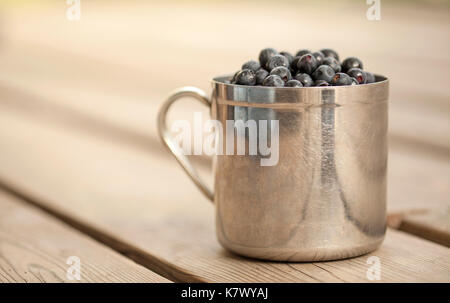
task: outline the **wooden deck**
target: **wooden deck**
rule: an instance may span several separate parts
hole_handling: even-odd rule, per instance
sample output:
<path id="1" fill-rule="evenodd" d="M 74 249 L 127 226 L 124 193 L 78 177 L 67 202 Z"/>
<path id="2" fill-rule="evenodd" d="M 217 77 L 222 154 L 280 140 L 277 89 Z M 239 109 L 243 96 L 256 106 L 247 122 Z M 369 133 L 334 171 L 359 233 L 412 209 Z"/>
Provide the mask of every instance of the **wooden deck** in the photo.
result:
<path id="1" fill-rule="evenodd" d="M 269 1 L 254 5 L 238 2 L 211 4 L 207 2 L 152 4 L 142 1 L 124 2 L 83 2 L 81 22 L 70 22 L 65 19 L 65 2 L 48 1 L 43 4 L 4 4 L 1 10 L 0 53 L 0 282 L 75 282 L 66 277 L 67 257 L 78 256 L 83 264 L 82 282 L 198 282 L 367 282 L 368 256 L 379 256 L 382 265 L 381 282 L 450 282 L 450 90 L 450 32 L 449 7 L 417 4 L 382 4 L 382 21 L 370 22 L 365 19 L 366 4 L 330 4 L 327 11 L 320 5 L 290 2 L 271 7 Z M 366 63 L 367 69 L 385 74 L 391 79 L 390 104 L 390 138 L 388 208 L 389 229 L 384 243 L 380 249 L 368 255 L 342 261 L 307 263 L 262 262 L 236 256 L 222 249 L 215 237 L 213 207 L 191 183 L 157 138 L 155 117 L 160 104 L 172 89 L 185 85 L 195 85 L 209 92 L 209 80 L 215 75 L 234 72 L 243 61 L 256 57 L 258 50 L 269 45 L 292 51 L 302 48 L 320 49 L 328 46 L 341 51 L 341 56 L 357 55 Z M 190 111 L 204 109 L 187 101 L 178 105 L 171 116 L 189 118 Z M 212 180 L 209 159 L 196 159 L 202 174 Z M 265 16 L 265 31 L 242 32 L 243 28 L 257 24 Z M 348 30 L 342 30 L 333 25 L 344 22 Z M 315 22 L 319 13 L 323 22 Z"/>

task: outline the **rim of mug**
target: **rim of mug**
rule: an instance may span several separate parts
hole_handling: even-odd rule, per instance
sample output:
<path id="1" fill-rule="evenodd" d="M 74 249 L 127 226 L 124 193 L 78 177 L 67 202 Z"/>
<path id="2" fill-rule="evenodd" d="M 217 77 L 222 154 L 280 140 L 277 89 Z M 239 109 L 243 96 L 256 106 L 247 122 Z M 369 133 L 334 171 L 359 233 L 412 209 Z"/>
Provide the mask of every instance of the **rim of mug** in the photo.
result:
<path id="1" fill-rule="evenodd" d="M 298 88 L 290 87 L 280 87 L 250 86 L 227 83 L 224 81 L 229 79 L 233 76 L 231 74 L 214 77 L 212 81 L 213 90 L 219 97 L 219 104 L 250 107 L 279 108 L 306 107 L 313 106 L 334 105 L 339 106 L 353 104 L 363 104 L 387 102 L 389 93 L 389 78 L 375 73 L 376 82 L 367 84 L 339 86 L 309 87 L 302 87 Z"/>
<path id="2" fill-rule="evenodd" d="M 333 86 L 325 86 L 317 87 L 319 86 L 303 87 L 271 87 L 259 85 L 249 86 L 251 85 L 243 85 L 223 82 L 232 78 L 234 74 L 228 74 L 226 75 L 217 76 L 212 79 L 212 83 L 234 87 L 252 88 L 253 89 L 257 88 L 266 89 L 272 89 L 295 90 L 318 89 L 336 89 L 354 87 L 352 88 L 359 87 L 364 87 L 377 85 L 389 82 L 389 79 L 385 76 L 378 74 L 374 74 L 376 82 L 363 84 L 355 85 Z"/>

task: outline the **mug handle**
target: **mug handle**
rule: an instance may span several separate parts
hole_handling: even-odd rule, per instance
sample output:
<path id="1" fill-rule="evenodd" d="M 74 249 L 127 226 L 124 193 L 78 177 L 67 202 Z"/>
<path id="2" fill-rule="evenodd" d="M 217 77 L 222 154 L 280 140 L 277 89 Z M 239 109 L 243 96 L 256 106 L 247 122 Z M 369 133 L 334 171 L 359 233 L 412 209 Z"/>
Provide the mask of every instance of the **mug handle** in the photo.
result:
<path id="1" fill-rule="evenodd" d="M 171 138 L 167 129 L 166 118 L 167 113 L 172 104 L 179 99 L 185 97 L 192 97 L 208 107 L 211 107 L 211 102 L 205 93 L 198 88 L 186 86 L 178 89 L 173 92 L 163 104 L 158 113 L 157 122 L 158 133 L 164 144 L 171 152 L 187 174 L 204 195 L 213 203 L 214 197 L 214 193 L 200 178 L 196 170 L 191 164 L 179 146 Z"/>

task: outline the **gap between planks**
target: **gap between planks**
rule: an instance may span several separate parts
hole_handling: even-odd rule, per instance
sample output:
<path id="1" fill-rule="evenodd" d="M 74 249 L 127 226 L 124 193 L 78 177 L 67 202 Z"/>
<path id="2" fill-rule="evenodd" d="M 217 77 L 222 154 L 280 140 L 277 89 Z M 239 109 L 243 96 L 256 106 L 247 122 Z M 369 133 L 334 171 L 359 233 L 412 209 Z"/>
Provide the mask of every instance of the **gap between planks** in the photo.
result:
<path id="1" fill-rule="evenodd" d="M 14 116 L 14 112 L 0 111 L 0 131 L 4 145 L 0 150 L 0 179 L 11 191 L 68 222 L 101 242 L 113 247 L 137 262 L 174 281 L 211 282 L 266 281 L 366 281 L 366 256 L 347 260 L 320 263 L 321 270 L 315 263 L 299 263 L 291 264 L 255 261 L 233 255 L 220 248 L 214 236 L 213 227 L 213 209 L 188 181 L 175 164 L 158 158 L 152 160 L 147 153 L 100 138 L 92 138 L 83 133 L 75 133 L 63 128 L 56 128 L 26 116 Z M 447 281 L 450 277 L 449 251 L 445 247 L 389 229 L 384 245 L 371 255 L 380 257 L 385 269 L 382 281 Z M 15 134 L 9 133 L 12 128 Z"/>

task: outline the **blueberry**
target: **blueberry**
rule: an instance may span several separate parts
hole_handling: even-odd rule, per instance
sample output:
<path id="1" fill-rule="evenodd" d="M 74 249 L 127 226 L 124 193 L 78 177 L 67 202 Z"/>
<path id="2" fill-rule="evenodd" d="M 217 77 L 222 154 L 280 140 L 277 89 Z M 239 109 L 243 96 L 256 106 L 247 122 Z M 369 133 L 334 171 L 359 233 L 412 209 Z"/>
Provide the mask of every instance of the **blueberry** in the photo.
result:
<path id="1" fill-rule="evenodd" d="M 309 75 L 305 73 L 300 73 L 295 76 L 295 79 L 301 82 L 304 87 L 309 87 L 314 85 L 314 82 L 310 75 Z"/>
<path id="2" fill-rule="evenodd" d="M 275 49 L 271 48 L 266 48 L 260 51 L 259 58 L 260 66 L 264 68 L 271 57 L 278 54 L 278 53 Z"/>
<path id="3" fill-rule="evenodd" d="M 351 80 L 352 81 L 351 85 L 359 85 L 358 80 L 357 79 L 352 77 Z"/>
<path id="4" fill-rule="evenodd" d="M 286 82 L 292 79 L 291 73 L 288 68 L 287 68 L 283 66 L 279 66 L 275 68 L 270 72 L 270 75 L 276 75 L 283 79 L 284 82 Z"/>
<path id="5" fill-rule="evenodd" d="M 243 70 L 245 69 L 249 69 L 253 71 L 253 72 L 257 72 L 260 68 L 261 67 L 258 61 L 250 60 L 242 65 L 241 69 Z"/>
<path id="6" fill-rule="evenodd" d="M 336 86 L 351 85 L 352 83 L 351 77 L 348 75 L 344 73 L 336 73 L 331 82 L 332 84 Z"/>
<path id="7" fill-rule="evenodd" d="M 340 64 L 335 58 L 331 57 L 325 57 L 323 61 L 322 60 L 322 65 L 327 65 L 333 68 L 334 72 L 337 73 L 341 71 L 341 66 Z"/>
<path id="8" fill-rule="evenodd" d="M 334 50 L 330 49 L 322 49 L 321 51 L 325 56 L 326 57 L 331 57 L 335 58 L 338 62 L 339 60 L 339 55 Z"/>
<path id="9" fill-rule="evenodd" d="M 263 86 L 278 87 L 284 87 L 284 81 L 279 76 L 275 75 L 269 75 L 269 76 L 265 78 L 263 82 Z"/>
<path id="10" fill-rule="evenodd" d="M 363 69 L 363 64 L 358 58 L 354 57 L 348 57 L 350 58 L 346 58 L 342 63 L 342 71 L 346 73 L 347 72 L 351 69 L 354 68 L 358 68 Z"/>
<path id="11" fill-rule="evenodd" d="M 360 84 L 365 84 L 366 82 L 366 74 L 362 69 L 358 68 L 352 68 L 346 72 L 351 77 L 355 78 L 358 82 Z"/>
<path id="12" fill-rule="evenodd" d="M 297 70 L 297 66 L 299 59 L 300 61 L 301 56 L 295 56 L 292 61 L 290 65 L 291 69 L 295 71 Z"/>
<path id="13" fill-rule="evenodd" d="M 285 86 L 288 87 L 303 87 L 302 83 L 300 81 L 293 79 L 294 80 L 290 80 L 286 82 Z"/>
<path id="14" fill-rule="evenodd" d="M 312 51 L 305 49 L 301 50 L 300 50 L 296 53 L 296 57 L 300 57 L 306 54 L 312 53 L 310 52 Z"/>
<path id="15" fill-rule="evenodd" d="M 316 58 L 318 65 L 322 65 L 322 62 L 325 57 L 325 56 L 321 51 L 317 51 L 317 52 L 312 53 L 315 58 Z"/>
<path id="16" fill-rule="evenodd" d="M 327 81 L 323 80 L 317 80 L 314 82 L 314 86 L 319 87 L 326 86 L 330 86 L 330 85 Z"/>
<path id="17" fill-rule="evenodd" d="M 288 59 L 289 64 L 291 64 L 294 58 L 294 56 L 288 52 L 284 51 L 283 51 L 279 53 L 281 54 L 279 55 L 282 55 Z"/>
<path id="18" fill-rule="evenodd" d="M 262 84 L 264 80 L 269 74 L 269 72 L 262 68 L 255 73 L 256 80 L 256 84 L 261 85 L 263 85 Z"/>
<path id="19" fill-rule="evenodd" d="M 236 78 L 237 74 L 241 71 L 240 70 L 236 72 L 235 73 L 230 80 L 231 83 L 234 84 L 236 83 Z"/>
<path id="20" fill-rule="evenodd" d="M 375 81 L 375 75 L 372 73 L 366 71 L 365 74 L 366 72 L 366 83 L 374 83 Z"/>
<path id="21" fill-rule="evenodd" d="M 280 66 L 289 67 L 289 62 L 287 58 L 281 55 L 275 55 L 273 56 L 272 56 L 268 62 L 267 61 L 266 68 L 269 72 L 270 71 L 275 68 Z"/>
<path id="22" fill-rule="evenodd" d="M 255 85 L 256 83 L 256 79 L 255 74 L 252 70 L 248 69 L 243 69 L 245 70 L 241 70 L 236 76 L 236 84 L 245 85 Z"/>
<path id="23" fill-rule="evenodd" d="M 324 80 L 328 82 L 331 82 L 332 79 L 335 74 L 334 70 L 329 66 L 327 65 L 320 65 L 312 74 L 312 78 L 315 80 Z"/>
<path id="24" fill-rule="evenodd" d="M 304 73 L 311 74 L 317 67 L 318 66 L 317 61 L 313 55 L 311 54 L 307 54 L 305 55 L 304 55 L 298 60 L 297 67 L 299 71 L 299 72 Z"/>

